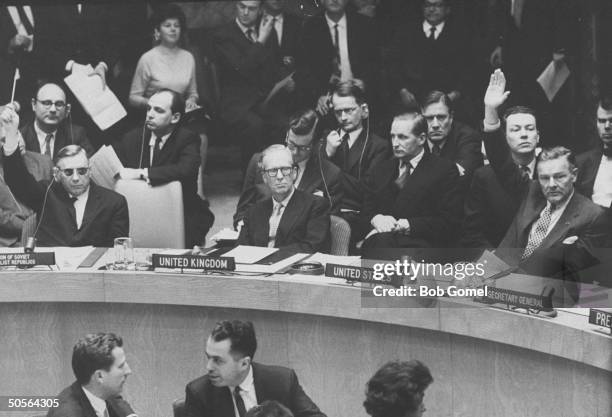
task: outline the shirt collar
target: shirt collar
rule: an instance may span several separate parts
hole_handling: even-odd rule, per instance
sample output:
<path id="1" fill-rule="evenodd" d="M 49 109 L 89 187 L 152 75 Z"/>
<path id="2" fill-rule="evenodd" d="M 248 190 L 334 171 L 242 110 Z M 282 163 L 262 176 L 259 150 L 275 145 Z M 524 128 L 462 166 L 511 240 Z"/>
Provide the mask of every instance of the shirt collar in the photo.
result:
<path id="1" fill-rule="evenodd" d="M 443 30 L 445 26 L 445 21 L 444 21 L 435 26 L 436 29 L 434 37 L 435 35 L 436 39 Z M 430 30 L 433 25 L 431 25 L 427 20 L 423 20 L 423 29 L 426 35 L 429 36 Z"/>
<path id="2" fill-rule="evenodd" d="M 307 164 L 309 160 L 310 159 L 305 159 L 297 164 L 299 168 L 299 171 L 303 173 L 305 170 Z"/>
<path id="3" fill-rule="evenodd" d="M 283 13 L 279 13 L 278 15 L 274 16 L 266 12 L 264 12 L 263 16 L 262 21 L 267 18 L 271 19 L 276 18 L 276 24 L 281 23 L 282 25 L 283 19 Z"/>
<path id="4" fill-rule="evenodd" d="M 249 27 L 245 26 L 240 22 L 238 18 L 236 18 L 235 21 L 238 26 L 245 35 L 245 37 L 248 30 L 252 30 L 255 35 L 256 33 L 256 25 L 252 26 L 254 27 Z"/>
<path id="5" fill-rule="evenodd" d="M 57 129 L 53 131 L 48 133 L 43 131 L 38 125 L 37 121 L 34 121 L 33 123 L 34 127 L 37 137 L 45 139 L 46 137 L 49 133 L 53 135 L 53 138 L 55 138 L 57 131 Z"/>
<path id="6" fill-rule="evenodd" d="M 536 160 L 534 157 L 532 160 L 527 166 L 529 169 L 529 174 L 532 179 L 535 171 Z"/>
<path id="7" fill-rule="evenodd" d="M 358 138 L 363 130 L 363 126 L 351 132 L 345 132 L 344 130 L 340 130 L 340 137 L 342 137 L 347 133 L 349 134 L 349 148 L 353 147 L 352 146 Z"/>
<path id="8" fill-rule="evenodd" d="M 255 392 L 254 388 L 253 369 L 252 365 L 249 365 L 249 370 L 245 378 L 238 386 L 240 387 L 241 391 L 254 392 Z M 236 387 L 234 386 L 229 386 L 231 392 L 233 393 Z"/>
<path id="9" fill-rule="evenodd" d="M 573 197 L 574 193 L 575 190 L 572 190 L 572 192 L 568 198 L 564 201 L 564 203 L 554 208 L 555 209 L 550 211 L 552 212 L 550 213 L 557 212 L 563 213 L 570 201 Z M 549 207 L 551 207 L 551 203 L 547 200 L 546 206 Z"/>
<path id="10" fill-rule="evenodd" d="M 428 148 L 431 151 L 433 151 L 433 148 L 436 143 L 439 147 L 441 149 L 444 147 L 447 141 L 446 137 L 442 140 L 438 142 L 435 142 L 435 143 L 428 138 L 427 140 Z"/>
<path id="11" fill-rule="evenodd" d="M 343 15 L 341 19 L 337 22 L 336 22 L 332 20 L 328 17 L 327 13 L 325 13 L 325 18 L 330 29 L 333 29 L 336 24 L 338 24 L 338 28 L 343 30 L 346 26 L 346 13 Z"/>
<path id="12" fill-rule="evenodd" d="M 107 409 L 105 400 L 102 399 L 98 397 L 89 391 L 83 386 L 81 386 L 82 389 L 95 411 L 99 416 L 104 416 L 104 413 L 106 409 Z"/>
<path id="13" fill-rule="evenodd" d="M 163 149 L 163 147 L 172 133 L 172 132 L 169 133 L 161 137 L 161 146 Z M 156 140 L 157 136 L 152 132 L 149 144 L 150 147 L 155 145 Z"/>
<path id="14" fill-rule="evenodd" d="M 416 169 L 416 168 L 423 157 L 424 155 L 424 149 L 422 149 L 418 155 L 409 160 L 409 162 L 412 168 L 412 170 Z"/>
<path id="15" fill-rule="evenodd" d="M 88 186 L 86 190 L 81 194 L 79 196 L 75 197 L 70 194 L 68 195 L 72 198 L 76 198 L 78 200 L 84 200 L 86 201 L 88 197 L 90 186 Z"/>

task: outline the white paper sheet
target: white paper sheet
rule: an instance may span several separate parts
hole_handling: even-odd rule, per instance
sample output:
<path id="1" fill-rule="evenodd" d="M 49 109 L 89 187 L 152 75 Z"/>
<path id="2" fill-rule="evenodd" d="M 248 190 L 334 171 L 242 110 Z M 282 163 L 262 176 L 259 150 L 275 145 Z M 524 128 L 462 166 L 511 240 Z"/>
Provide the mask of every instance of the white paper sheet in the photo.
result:
<path id="1" fill-rule="evenodd" d="M 570 75 L 570 71 L 566 63 L 563 60 L 556 64 L 553 60 L 544 70 L 537 79 L 537 81 L 541 86 L 549 101 L 552 102 L 555 97 Z"/>
<path id="2" fill-rule="evenodd" d="M 225 257 L 234 257 L 237 264 L 253 264 L 277 251 L 279 249 L 275 248 L 260 247 L 240 245 L 228 252 L 223 255 Z"/>
<path id="3" fill-rule="evenodd" d="M 124 167 L 111 146 L 105 145 L 100 148 L 90 159 L 91 172 L 93 180 L 99 185 L 103 186 L 112 190 L 116 181 L 115 176 Z"/>

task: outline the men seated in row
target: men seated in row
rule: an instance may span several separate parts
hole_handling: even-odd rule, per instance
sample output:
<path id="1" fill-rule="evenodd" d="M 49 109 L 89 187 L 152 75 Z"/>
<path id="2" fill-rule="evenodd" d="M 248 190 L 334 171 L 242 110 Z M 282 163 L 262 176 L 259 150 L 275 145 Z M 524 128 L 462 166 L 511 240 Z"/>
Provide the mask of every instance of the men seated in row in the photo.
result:
<path id="1" fill-rule="evenodd" d="M 327 251 L 330 244 L 329 236 L 330 222 L 328 207 L 330 203 L 323 198 L 295 188 L 294 184 L 298 176 L 298 166 L 294 163 L 291 151 L 282 145 L 272 145 L 262 152 L 259 166 L 264 184 L 268 187 L 271 197 L 256 203 L 250 207 L 243 218 L 244 224 L 241 228 L 237 244 L 267 247 L 272 247 L 299 252 L 311 253 L 319 251 Z"/>
<path id="2" fill-rule="evenodd" d="M 206 368 L 207 374 L 188 383 L 186 387 L 185 407 L 187 416 L 192 417 L 212 416 L 227 417 L 245 417 L 247 411 L 258 404 L 271 400 L 276 400 L 289 409 L 295 417 L 326 417 L 306 394 L 300 385 L 294 370 L 279 366 L 269 366 L 253 362 L 257 344 L 253 323 L 235 320 L 218 322 L 206 342 Z"/>
<path id="3" fill-rule="evenodd" d="M 392 162 L 379 164 L 373 169 L 366 188 L 366 195 L 361 219 L 365 227 L 371 231 L 363 245 L 364 250 L 368 248 L 426 248 L 433 247 L 444 248 L 453 247 L 461 216 L 461 198 L 458 185 L 459 175 L 455 164 L 426 151 L 428 124 L 421 114 L 407 113 L 394 118 L 391 129 L 391 136 L 394 158 Z"/>
<path id="4" fill-rule="evenodd" d="M 321 148 L 314 138 L 318 123 L 318 116 L 313 110 L 309 109 L 297 113 L 291 117 L 285 143 L 292 154 L 294 163 L 298 169 L 298 175 L 294 184 L 295 188 L 308 193 L 324 197 L 330 202 L 330 214 L 338 213 L 343 194 L 340 169 L 325 158 L 321 158 Z M 234 225 L 241 225 L 248 209 L 254 204 L 270 197 L 270 191 L 259 171 L 259 164 L 261 157 L 261 153 L 256 153 L 251 159 L 248 166 L 243 187 L 234 216 Z"/>
<path id="5" fill-rule="evenodd" d="M 81 146 L 86 152 L 89 158 L 94 154 L 94 149 L 86 135 L 85 129 L 73 123 L 70 116 L 71 106 L 66 100 L 66 94 L 60 86 L 54 83 L 42 83 L 32 100 L 31 104 L 35 119 L 20 129 L 26 145 L 27 150 L 40 153 L 54 158 L 63 147 L 72 144 Z"/>
<path id="6" fill-rule="evenodd" d="M 197 193 L 197 178 L 200 165 L 200 137 L 190 130 L 180 127 L 179 123 L 185 112 L 185 103 L 180 94 L 168 89 L 162 89 L 148 99 L 145 127 L 135 129 L 127 133 L 119 143 L 113 144 L 117 154 L 125 168 L 120 172 L 121 179 L 143 179 L 153 186 L 164 184 L 173 181 L 180 181 L 182 186 L 185 222 L 186 242 L 188 247 L 201 245 L 215 218 L 208 207 L 208 203 L 200 198 Z"/>
<path id="7" fill-rule="evenodd" d="M 89 161 L 84 149 L 77 145 L 69 145 L 58 151 L 54 159 L 53 178 L 50 182 L 45 180 L 37 181 L 26 168 L 22 155 L 18 150 L 20 134 L 18 130 L 19 117 L 11 106 L 6 106 L 0 117 L 5 130 L 4 161 L 5 180 L 14 195 L 37 213 L 38 223 L 35 234 L 42 246 L 112 246 L 114 238 L 129 235 L 129 219 L 127 202 L 124 197 L 91 181 Z"/>
<path id="8" fill-rule="evenodd" d="M 520 265 L 529 272 L 540 275 L 569 277 L 576 280 L 574 273 L 593 264 L 592 249 L 604 245 L 610 230 L 608 216 L 604 209 L 577 192 L 574 186 L 578 173 L 575 157 L 568 149 L 561 147 L 544 149 L 537 158 L 537 180 L 531 180 L 511 158 L 501 134 L 498 109 L 506 100 L 509 94 L 505 89 L 505 76 L 499 69 L 492 74 L 484 99 L 485 109 L 484 127 L 485 135 L 485 145 L 490 162 L 501 183 L 511 195 L 521 198 L 521 204 L 513 221 L 495 253 L 510 265 Z"/>
<path id="9" fill-rule="evenodd" d="M 517 196 L 511 194 L 502 186 L 491 165 L 487 165 L 476 170 L 465 199 L 463 232 L 461 242 L 462 246 L 493 249 L 497 247 L 502 240 L 514 218 L 521 202 Z M 505 137 L 512 160 L 528 178 L 535 178 L 536 150 L 539 140 L 536 117 L 534 111 L 528 107 L 514 106 L 505 111 L 503 118 Z"/>
<path id="10" fill-rule="evenodd" d="M 131 374 L 131 370 L 126 360 L 122 338 L 112 333 L 97 333 L 87 335 L 78 341 L 74 347 L 72 355 L 72 366 L 76 381 L 57 395 L 58 407 L 50 407 L 47 417 L 98 417 L 102 416 L 111 417 L 137 417 L 128 402 L 121 397 L 122 390 L 127 378 Z"/>
<path id="11" fill-rule="evenodd" d="M 579 169 L 578 177 L 576 187 L 582 194 L 592 199 L 593 202 L 603 207 L 607 208 L 611 207 L 612 201 L 612 96 L 605 96 L 600 99 L 597 107 L 596 120 L 598 135 L 599 136 L 597 145 L 591 150 L 583 153 L 577 156 L 577 162 Z"/>
<path id="12" fill-rule="evenodd" d="M 369 107 L 366 101 L 365 86 L 360 80 L 355 79 L 340 83 L 334 88 L 331 100 L 332 110 L 338 123 L 338 129 L 330 132 L 325 139 L 323 155 L 327 158 L 342 171 L 342 182 L 343 196 L 341 204 L 341 215 L 351 226 L 351 241 L 356 242 L 363 237 L 360 227 L 360 213 L 363 209 L 365 189 L 365 180 L 376 166 L 385 164 L 391 157 L 389 142 L 381 138 L 371 131 L 369 120 Z"/>

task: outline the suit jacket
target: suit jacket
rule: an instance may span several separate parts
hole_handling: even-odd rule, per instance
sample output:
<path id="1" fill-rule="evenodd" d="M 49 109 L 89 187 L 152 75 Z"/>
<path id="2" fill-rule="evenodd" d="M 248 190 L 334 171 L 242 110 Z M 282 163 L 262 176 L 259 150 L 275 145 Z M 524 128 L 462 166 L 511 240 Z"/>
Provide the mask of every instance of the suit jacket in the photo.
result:
<path id="1" fill-rule="evenodd" d="M 478 132 L 466 124 L 456 121 L 454 121 L 448 136 L 444 145 L 441 149 L 440 156 L 462 166 L 466 171 L 468 178 L 478 168 L 483 166 L 483 157 L 481 151 L 481 146 L 482 140 Z"/>
<path id="2" fill-rule="evenodd" d="M 511 195 L 503 188 L 491 166 L 487 165 L 476 170 L 473 176 L 470 189 L 465 199 L 464 208 L 464 215 L 463 232 L 460 246 L 479 248 L 496 248 L 504 237 L 517 212 L 521 201 Z"/>
<path id="3" fill-rule="evenodd" d="M 111 247 L 115 238 L 129 235 L 129 219 L 127 202 L 124 197 L 117 193 L 97 185 L 92 180 L 90 187 L 81 228 L 77 229 L 74 207 L 71 202 L 69 195 L 60 183 L 45 181 L 36 181 L 26 168 L 20 153 L 16 152 L 10 156 L 4 158 L 5 178 L 6 182 L 17 198 L 33 209 L 37 213 L 40 224 L 37 237 L 40 246 L 85 246 L 90 245 L 102 247 Z M 42 212 L 47 187 L 50 187 L 43 217 Z"/>
<path id="4" fill-rule="evenodd" d="M 458 191 L 458 171 L 454 164 L 444 159 L 425 153 L 416 168 L 407 178 L 403 188 L 399 189 L 395 182 L 399 173 L 399 160 L 384 164 L 380 164 L 368 179 L 368 185 L 362 215 L 362 221 L 365 227 L 369 227 L 371 219 L 377 214 L 390 215 L 397 219 L 406 218 L 410 225 L 410 237 L 424 240 L 434 247 L 452 247 L 460 224 L 461 212 L 461 197 Z"/>
<path id="5" fill-rule="evenodd" d="M 589 198 L 592 198 L 594 186 L 603 154 L 601 146 L 582 153 L 576 157 L 576 161 L 578 168 L 578 177 L 575 186 L 579 192 Z"/>
<path id="6" fill-rule="evenodd" d="M 148 168 L 149 181 L 152 186 L 164 184 L 173 181 L 178 181 L 182 184 L 187 245 L 192 246 L 200 243 L 214 222 L 214 216 L 208 208 L 208 203 L 200 198 L 197 193 L 197 180 L 200 164 L 200 137 L 190 130 L 179 127 L 172 132 L 159 154 L 158 160 L 150 167 L 150 150 L 149 141 L 152 133 L 147 130 L 144 135 L 144 143 L 142 129 L 138 128 L 125 134 L 121 142 L 113 144 L 119 158 L 125 167 L 134 168 Z"/>
<path id="7" fill-rule="evenodd" d="M 348 163 L 346 169 L 343 169 L 342 164 L 341 157 L 337 151 L 330 159 L 325 152 L 325 139 L 323 139 L 321 155 L 329 160 L 335 165 L 342 170 L 342 185 L 344 196 L 341 204 L 341 208 L 358 211 L 362 210 L 364 196 L 366 184 L 364 180 L 369 176 L 374 168 L 391 160 L 391 147 L 388 141 L 371 132 L 368 135 L 368 131 L 365 127 L 349 151 Z"/>
<path id="8" fill-rule="evenodd" d="M 59 125 L 55 135 L 55 140 L 53 152 L 53 157 L 55 157 L 60 150 L 67 145 L 74 144 L 81 146 L 86 152 L 88 157 L 92 156 L 94 152 L 94 148 L 87 137 L 85 129 L 80 126 L 74 124 L 71 126 L 64 122 Z M 40 145 L 36 133 L 34 125 L 35 122 L 31 122 L 21 128 L 20 131 L 24 139 L 26 145 L 26 149 L 33 152 L 41 153 Z"/>
<path id="9" fill-rule="evenodd" d="M 326 199 L 331 199 L 330 214 L 335 214 L 339 212 L 343 193 L 341 179 L 341 170 L 326 159 L 320 159 L 314 154 L 307 162 L 302 178 L 297 188 L 309 194 L 317 192 L 322 192 Z M 234 225 L 244 218 L 249 208 L 254 204 L 270 198 L 271 194 L 269 189 L 264 183 L 258 167 L 258 162 L 261 157 L 261 153 L 255 153 L 251 159 L 247 168 L 244 183 L 234 218 Z"/>
<path id="10" fill-rule="evenodd" d="M 58 408 L 50 408 L 46 417 L 97 417 L 95 410 L 78 382 L 74 382 L 73 384 L 66 388 L 57 396 L 59 403 Z M 125 417 L 131 414 L 135 414 L 130 405 L 120 396 L 105 401 L 110 417 Z"/>
<path id="11" fill-rule="evenodd" d="M 465 27 L 456 20 L 451 18 L 446 21 L 444 28 L 434 43 L 427 39 L 423 30 L 423 21 L 414 19 L 408 22 L 403 29 L 399 30 L 393 43 L 389 72 L 390 90 L 394 95 L 402 88 L 406 88 L 420 99 L 431 90 L 440 90 L 446 93 L 456 90 L 465 94 L 473 60 L 470 57 L 468 35 Z"/>
<path id="12" fill-rule="evenodd" d="M 326 417 L 306 394 L 300 385 L 294 370 L 285 367 L 264 365 L 252 362 L 253 372 L 253 377 L 257 400 L 260 404 L 268 400 L 276 400 L 291 410 L 295 417 Z M 209 377 L 205 375 L 187 384 L 186 389 L 185 408 L 188 417 L 234 417 L 235 415 L 230 391 L 228 387 L 216 387 L 211 384 Z"/>
<path id="13" fill-rule="evenodd" d="M 303 24 L 303 20 L 298 16 L 288 13 L 283 13 L 283 19 L 282 36 L 280 45 L 270 45 L 271 48 L 276 51 L 277 66 L 282 67 L 283 57 L 291 57 L 295 60 L 296 55 L 298 51 L 299 43 Z M 291 71 L 286 71 L 282 71 L 283 75 L 288 75 Z M 267 43 L 271 43 L 269 38 Z"/>
<path id="14" fill-rule="evenodd" d="M 303 105 L 312 106 L 320 96 L 326 94 L 329 89 L 330 79 L 333 72 L 333 61 L 335 54 L 331 33 L 324 14 L 320 14 L 306 21 L 304 25 L 303 34 L 297 58 L 297 71 L 295 77 L 296 82 Z M 376 91 L 377 77 L 377 66 L 380 61 L 376 30 L 371 18 L 348 11 L 346 15 L 347 25 L 347 37 L 348 51 L 353 77 L 363 80 L 366 84 L 368 95 Z"/>
<path id="15" fill-rule="evenodd" d="M 284 210 L 277 230 L 274 247 L 290 251 L 310 253 L 329 250 L 330 240 L 329 232 L 330 228 L 330 222 L 328 208 L 328 203 L 324 199 L 296 189 Z M 256 246 L 267 247 L 269 239 L 269 219 L 272 214 L 273 204 L 271 197 L 251 207 L 244 218 L 244 225 L 241 230 L 238 240 L 238 244 Z"/>
<path id="16" fill-rule="evenodd" d="M 213 40 L 215 55 L 215 60 L 218 70 L 220 89 L 220 107 L 221 115 L 228 123 L 232 123 L 241 118 L 249 111 L 264 100 L 276 81 L 275 53 L 269 45 L 262 45 L 257 42 L 250 42 L 234 20 L 233 21 L 218 28 L 213 34 Z"/>

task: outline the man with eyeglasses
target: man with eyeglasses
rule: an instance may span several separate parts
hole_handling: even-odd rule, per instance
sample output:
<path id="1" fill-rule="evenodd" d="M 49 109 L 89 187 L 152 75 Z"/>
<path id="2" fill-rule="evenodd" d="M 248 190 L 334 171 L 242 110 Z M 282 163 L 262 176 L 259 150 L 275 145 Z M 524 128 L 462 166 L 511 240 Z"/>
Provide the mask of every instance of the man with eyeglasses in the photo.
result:
<path id="1" fill-rule="evenodd" d="M 330 203 L 330 214 L 338 214 L 343 194 L 341 180 L 341 170 L 325 158 L 320 157 L 321 149 L 314 140 L 315 133 L 318 123 L 318 117 L 315 111 L 310 109 L 299 112 L 292 116 L 289 123 L 289 128 L 285 142 L 293 157 L 293 162 L 297 165 L 298 173 L 294 187 L 307 193 L 325 197 Z M 234 227 L 242 227 L 243 219 L 248 209 L 254 204 L 270 197 L 270 190 L 264 182 L 262 177 L 258 172 L 258 163 L 261 158 L 261 153 L 257 153 L 252 157 L 247 170 L 244 183 L 234 218 Z"/>
<path id="2" fill-rule="evenodd" d="M 239 235 L 238 244 L 265 247 L 272 247 L 295 252 L 312 253 L 320 251 L 324 252 L 329 250 L 329 233 L 330 221 L 328 209 L 328 204 L 325 199 L 296 189 L 294 185 L 298 175 L 291 151 L 282 145 L 276 144 L 265 149 L 262 153 L 260 163 L 260 169 L 264 184 L 269 188 L 271 197 L 252 206 L 247 212 Z"/>
<path id="3" fill-rule="evenodd" d="M 0 120 L 5 130 L 4 160 L 5 180 L 16 197 L 34 210 L 38 217 L 38 227 L 35 233 L 39 246 L 85 246 L 90 245 L 102 247 L 112 247 L 114 238 L 129 235 L 129 219 L 127 201 L 120 194 L 97 185 L 91 181 L 89 161 L 84 149 L 77 145 L 69 145 L 58 151 L 54 159 L 53 181 L 36 181 L 26 168 L 21 153 L 17 152 L 20 134 L 18 130 L 19 118 L 12 106 L 6 106 L 0 115 Z"/>
<path id="4" fill-rule="evenodd" d="M 84 128 L 72 123 L 70 116 L 71 106 L 66 100 L 66 95 L 64 91 L 59 85 L 52 83 L 43 83 L 36 92 L 31 104 L 35 119 L 21 128 L 21 133 L 25 141 L 27 150 L 47 155 L 52 159 L 56 156 L 59 150 L 68 145 L 73 144 L 81 146 L 86 152 L 88 157 L 93 155 L 94 149 L 87 136 Z"/>

